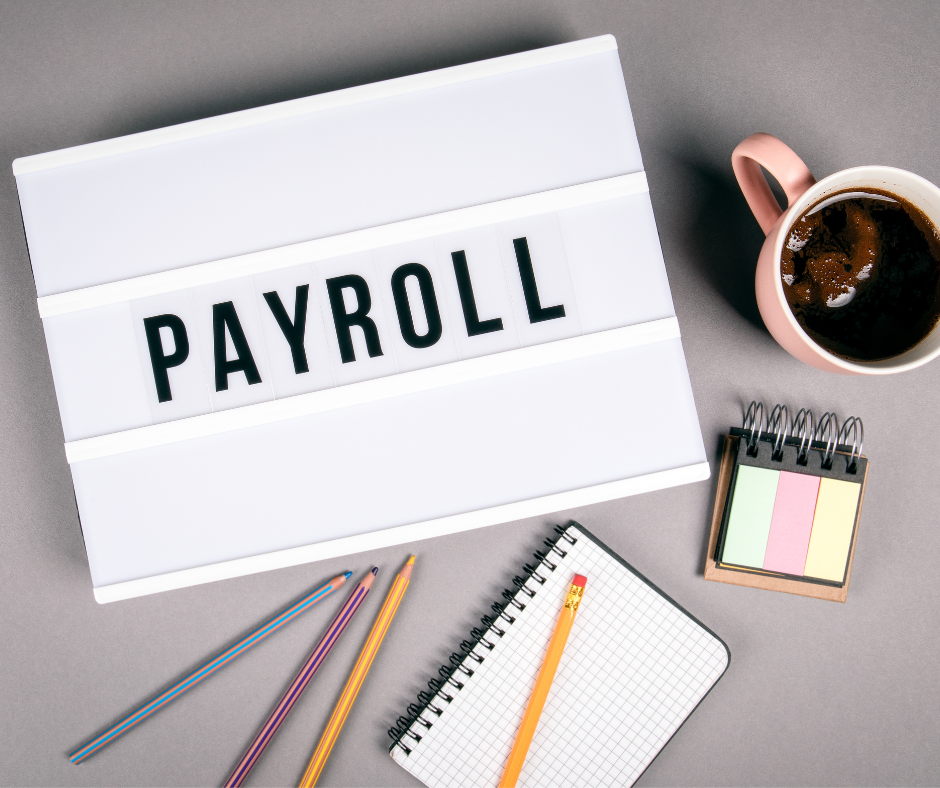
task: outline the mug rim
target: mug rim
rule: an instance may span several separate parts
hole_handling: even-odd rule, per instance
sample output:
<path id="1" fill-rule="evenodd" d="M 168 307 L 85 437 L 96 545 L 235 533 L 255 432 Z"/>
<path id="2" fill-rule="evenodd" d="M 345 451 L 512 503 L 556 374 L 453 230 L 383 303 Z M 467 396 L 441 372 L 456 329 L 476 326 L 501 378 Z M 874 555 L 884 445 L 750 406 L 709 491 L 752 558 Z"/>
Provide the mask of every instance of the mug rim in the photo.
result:
<path id="1" fill-rule="evenodd" d="M 846 179 L 853 180 L 860 186 L 891 191 L 886 185 L 879 185 L 877 179 L 879 174 L 894 176 L 899 180 L 907 180 L 916 188 L 932 191 L 940 205 L 940 188 L 921 176 L 903 169 L 879 165 L 866 165 L 838 171 L 822 179 L 806 190 L 781 216 L 772 232 L 774 236 L 773 257 L 774 286 L 777 297 L 783 307 L 788 324 L 808 348 L 826 361 L 849 373 L 868 375 L 891 374 L 916 368 L 940 356 L 940 345 L 922 357 L 907 361 L 901 360 L 940 329 L 940 322 L 911 348 L 895 357 L 872 361 L 850 361 L 834 354 L 817 343 L 803 328 L 797 320 L 790 307 L 783 289 L 781 270 L 783 244 L 794 222 L 814 203 L 824 198 L 828 189 L 836 193 L 852 187 L 857 184 L 846 184 Z M 940 216 L 935 217 L 920 201 L 910 200 L 927 215 L 936 227 L 940 228 Z M 835 183 L 839 184 L 837 188 L 832 188 Z"/>

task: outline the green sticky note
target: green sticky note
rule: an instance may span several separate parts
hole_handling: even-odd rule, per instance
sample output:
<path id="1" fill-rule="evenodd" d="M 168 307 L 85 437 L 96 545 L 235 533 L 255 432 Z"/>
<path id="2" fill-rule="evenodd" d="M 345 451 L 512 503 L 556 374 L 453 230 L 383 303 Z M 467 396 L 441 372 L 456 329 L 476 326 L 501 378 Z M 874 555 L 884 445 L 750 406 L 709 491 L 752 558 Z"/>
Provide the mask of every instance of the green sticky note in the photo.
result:
<path id="1" fill-rule="evenodd" d="M 741 465 L 738 468 L 721 560 L 725 563 L 762 569 L 770 531 L 780 471 Z"/>
<path id="2" fill-rule="evenodd" d="M 804 576 L 839 582 L 843 582 L 852 539 L 861 484 L 825 478 L 821 480 L 805 568 Z"/>

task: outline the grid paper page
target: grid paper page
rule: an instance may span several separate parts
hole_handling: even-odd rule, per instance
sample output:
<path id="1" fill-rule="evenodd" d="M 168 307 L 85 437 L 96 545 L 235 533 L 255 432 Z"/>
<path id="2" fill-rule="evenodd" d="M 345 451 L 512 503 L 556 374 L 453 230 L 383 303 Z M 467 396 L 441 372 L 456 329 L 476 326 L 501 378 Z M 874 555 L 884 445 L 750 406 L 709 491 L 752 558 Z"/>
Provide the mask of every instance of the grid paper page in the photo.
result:
<path id="1" fill-rule="evenodd" d="M 575 525 L 565 531 L 577 544 L 560 539 L 557 546 L 568 553 L 563 559 L 552 550 L 547 559 L 558 567 L 551 572 L 544 563 L 538 571 L 546 583 L 531 578 L 525 586 L 537 592 L 533 599 L 520 590 L 515 599 L 527 605 L 523 612 L 510 605 L 506 611 L 517 618 L 512 625 L 499 618 L 496 626 L 505 630 L 505 636 L 487 635 L 493 650 L 480 643 L 473 651 L 485 658 L 481 664 L 469 657 L 462 663 L 475 672 L 470 677 L 458 670 L 453 677 L 465 685 L 459 691 L 449 683 L 444 691 L 454 697 L 449 704 L 439 693 L 432 703 L 442 709 L 440 717 L 429 709 L 420 716 L 434 724 L 429 730 L 416 721 L 409 730 L 422 738 L 404 737 L 411 754 L 396 745 L 391 752 L 393 759 L 428 786 L 497 786 L 574 573 L 588 576 L 585 593 L 519 780 L 518 786 L 632 785 L 726 669 L 729 655 L 723 643 L 635 574 Z"/>

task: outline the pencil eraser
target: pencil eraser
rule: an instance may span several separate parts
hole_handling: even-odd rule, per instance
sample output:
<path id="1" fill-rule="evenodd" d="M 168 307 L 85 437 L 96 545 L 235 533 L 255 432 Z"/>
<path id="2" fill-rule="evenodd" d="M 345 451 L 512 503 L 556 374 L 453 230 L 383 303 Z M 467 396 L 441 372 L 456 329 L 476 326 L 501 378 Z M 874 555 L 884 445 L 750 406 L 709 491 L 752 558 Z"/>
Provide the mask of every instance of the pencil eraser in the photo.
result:
<path id="1" fill-rule="evenodd" d="M 584 588 L 586 585 L 587 577 L 579 574 L 575 574 L 572 584 L 579 587 Z"/>

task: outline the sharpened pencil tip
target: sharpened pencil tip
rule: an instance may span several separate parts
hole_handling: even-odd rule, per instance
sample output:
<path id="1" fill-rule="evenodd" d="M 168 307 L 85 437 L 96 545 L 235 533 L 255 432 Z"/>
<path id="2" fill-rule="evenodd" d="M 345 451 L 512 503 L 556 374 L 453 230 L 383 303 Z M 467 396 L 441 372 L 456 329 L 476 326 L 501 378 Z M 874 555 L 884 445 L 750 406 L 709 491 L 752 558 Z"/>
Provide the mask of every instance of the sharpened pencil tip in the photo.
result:
<path id="1" fill-rule="evenodd" d="M 352 572 L 347 571 L 347 572 L 344 573 L 344 577 L 347 581 L 352 575 Z"/>
<path id="2" fill-rule="evenodd" d="M 406 565 L 414 565 L 415 561 L 415 555 L 412 555 Z"/>
<path id="3" fill-rule="evenodd" d="M 373 576 L 374 575 L 377 575 L 378 569 L 378 567 L 374 567 L 372 571 Z"/>

